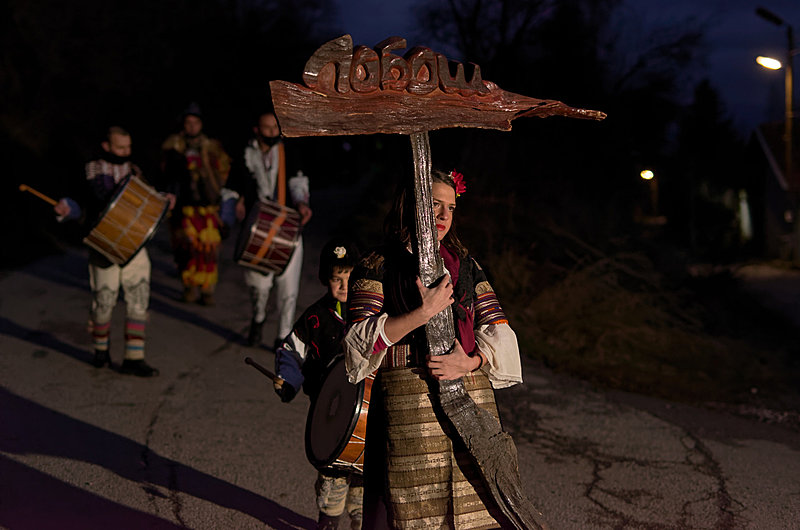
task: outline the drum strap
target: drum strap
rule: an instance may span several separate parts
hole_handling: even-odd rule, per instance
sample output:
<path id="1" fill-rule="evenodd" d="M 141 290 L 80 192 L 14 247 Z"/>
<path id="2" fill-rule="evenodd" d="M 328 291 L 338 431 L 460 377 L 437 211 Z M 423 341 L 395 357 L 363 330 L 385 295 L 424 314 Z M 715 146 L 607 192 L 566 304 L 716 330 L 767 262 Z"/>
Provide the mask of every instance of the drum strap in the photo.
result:
<path id="1" fill-rule="evenodd" d="M 286 174 L 285 151 L 283 142 L 277 143 L 279 159 L 277 201 L 283 207 L 286 203 Z"/>
<path id="2" fill-rule="evenodd" d="M 273 222 L 261 245 L 251 261 L 252 264 L 258 264 L 264 257 L 271 246 L 273 240 L 279 231 L 281 226 L 288 217 L 286 208 L 281 208 L 280 211 L 273 221 Z"/>
<path id="3" fill-rule="evenodd" d="M 281 206 L 280 211 L 273 221 L 269 231 L 266 235 L 263 242 L 251 260 L 251 264 L 258 264 L 264 257 L 272 246 L 272 242 L 284 222 L 288 217 L 286 208 L 282 208 L 286 205 L 286 169 L 284 144 L 280 141 L 277 145 L 278 149 L 278 176 L 277 203 Z"/>

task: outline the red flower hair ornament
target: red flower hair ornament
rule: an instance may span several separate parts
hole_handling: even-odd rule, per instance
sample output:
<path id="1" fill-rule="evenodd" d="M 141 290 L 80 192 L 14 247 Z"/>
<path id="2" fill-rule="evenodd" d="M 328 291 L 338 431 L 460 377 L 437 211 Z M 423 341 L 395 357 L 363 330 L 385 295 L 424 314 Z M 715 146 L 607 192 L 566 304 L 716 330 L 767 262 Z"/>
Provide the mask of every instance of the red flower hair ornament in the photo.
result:
<path id="1" fill-rule="evenodd" d="M 466 186 L 463 174 L 459 173 L 455 169 L 450 172 L 449 176 L 453 179 L 455 184 L 456 198 L 466 191 Z"/>

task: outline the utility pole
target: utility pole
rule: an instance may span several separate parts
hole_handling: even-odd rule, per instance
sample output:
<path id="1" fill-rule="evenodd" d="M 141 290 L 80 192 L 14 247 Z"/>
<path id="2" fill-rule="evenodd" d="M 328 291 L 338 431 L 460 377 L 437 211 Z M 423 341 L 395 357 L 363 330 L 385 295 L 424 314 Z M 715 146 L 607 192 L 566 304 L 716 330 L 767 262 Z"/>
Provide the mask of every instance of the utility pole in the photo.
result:
<path id="1" fill-rule="evenodd" d="M 793 56 L 796 52 L 794 43 L 793 30 L 792 26 L 776 14 L 762 7 L 757 7 L 756 14 L 760 17 L 780 27 L 786 26 L 787 32 L 787 48 L 786 61 L 784 66 L 785 102 L 784 137 L 784 176 L 791 195 L 794 199 L 794 238 L 793 253 L 795 261 L 800 262 L 800 186 L 796 185 L 793 176 Z"/>

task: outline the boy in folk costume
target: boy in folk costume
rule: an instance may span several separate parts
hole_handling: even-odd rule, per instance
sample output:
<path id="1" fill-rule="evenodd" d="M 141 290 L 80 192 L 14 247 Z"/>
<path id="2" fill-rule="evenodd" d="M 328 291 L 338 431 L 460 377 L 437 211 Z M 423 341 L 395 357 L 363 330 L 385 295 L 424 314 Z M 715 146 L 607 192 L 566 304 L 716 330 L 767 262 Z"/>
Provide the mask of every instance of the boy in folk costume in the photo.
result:
<path id="1" fill-rule="evenodd" d="M 331 239 L 324 247 L 320 256 L 319 279 L 328 289 L 327 293 L 308 308 L 295 323 L 291 332 L 280 344 L 276 352 L 275 365 L 277 377 L 274 389 L 285 403 L 293 399 L 302 386 L 313 402 L 317 399 L 324 380 L 326 369 L 341 352 L 341 342 L 344 335 L 346 320 L 346 310 L 349 276 L 358 259 L 357 251 L 343 240 Z M 319 470 L 315 487 L 319 516 L 318 528 L 335 529 L 342 514 L 348 512 L 353 530 L 361 528 L 363 488 L 361 476 L 353 472 L 330 469 Z"/>

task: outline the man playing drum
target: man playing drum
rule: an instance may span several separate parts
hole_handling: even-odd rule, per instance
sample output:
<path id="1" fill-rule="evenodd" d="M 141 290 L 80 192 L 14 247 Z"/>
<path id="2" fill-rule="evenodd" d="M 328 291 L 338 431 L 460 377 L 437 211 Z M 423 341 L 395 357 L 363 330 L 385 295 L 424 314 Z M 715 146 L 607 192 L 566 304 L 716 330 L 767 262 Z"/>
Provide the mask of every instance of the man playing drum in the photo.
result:
<path id="1" fill-rule="evenodd" d="M 291 332 L 280 344 L 276 352 L 275 365 L 276 371 L 275 390 L 284 402 L 291 401 L 302 386 L 311 399 L 313 407 L 324 381 L 328 366 L 340 354 L 346 321 L 346 307 L 349 276 L 358 258 L 356 249 L 343 240 L 331 239 L 324 247 L 320 256 L 319 279 L 328 289 L 327 293 L 308 308 L 296 322 Z M 326 468 L 320 469 L 315 486 L 319 516 L 318 528 L 331 529 L 337 528 L 339 518 L 347 509 L 353 529 L 361 528 L 361 520 L 363 491 L 361 475 L 352 470 Z M 341 373 L 342 384 L 350 385 Z"/>
<path id="2" fill-rule="evenodd" d="M 120 286 L 123 290 L 127 313 L 125 328 L 125 352 L 120 372 L 141 377 L 157 376 L 159 372 L 144 361 L 145 328 L 148 308 L 151 266 L 146 248 L 141 248 L 128 262 L 121 266 L 114 263 L 93 248 L 89 248 L 89 272 L 92 295 L 90 325 L 94 346 L 93 366 L 100 368 L 110 364 L 109 345 L 110 326 L 113 309 L 117 302 Z M 101 144 L 102 150 L 98 159 L 88 162 L 85 167 L 86 179 L 90 189 L 86 206 L 88 220 L 98 219 L 130 175 L 142 178 L 140 168 L 130 161 L 131 149 L 131 135 L 121 127 L 113 126 L 108 129 L 106 138 Z M 81 208 L 69 198 L 63 198 L 53 207 L 59 220 L 81 218 Z M 174 196 L 168 195 L 171 208 L 174 204 Z"/>
<path id="3" fill-rule="evenodd" d="M 231 178 L 227 187 L 223 191 L 223 223 L 230 225 L 237 219 L 241 221 L 252 208 L 256 207 L 259 201 L 281 201 L 286 187 L 286 157 L 277 119 L 271 111 L 259 115 L 257 123 L 253 128 L 254 136 L 247 144 L 240 159 L 234 162 Z M 294 319 L 303 259 L 302 236 L 281 275 L 248 269 L 244 272 L 245 282 L 249 288 L 253 310 L 247 341 L 250 346 L 260 345 L 268 300 L 273 283 L 277 286 L 278 323 L 276 341 L 289 334 Z M 313 215 L 309 205 L 309 178 L 298 171 L 288 181 L 289 197 L 300 216 L 300 225 L 305 225 Z M 227 213 L 234 204 L 235 220 Z"/>

